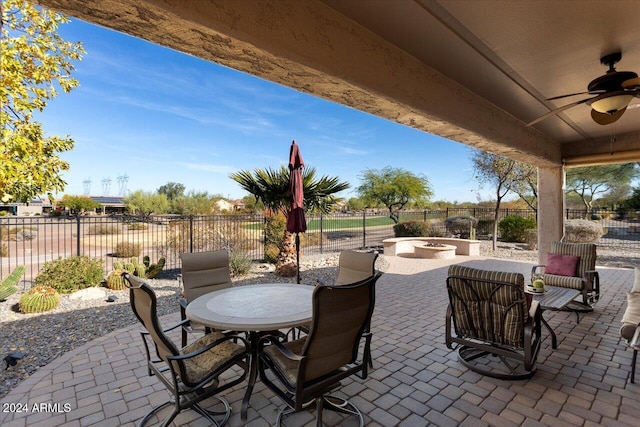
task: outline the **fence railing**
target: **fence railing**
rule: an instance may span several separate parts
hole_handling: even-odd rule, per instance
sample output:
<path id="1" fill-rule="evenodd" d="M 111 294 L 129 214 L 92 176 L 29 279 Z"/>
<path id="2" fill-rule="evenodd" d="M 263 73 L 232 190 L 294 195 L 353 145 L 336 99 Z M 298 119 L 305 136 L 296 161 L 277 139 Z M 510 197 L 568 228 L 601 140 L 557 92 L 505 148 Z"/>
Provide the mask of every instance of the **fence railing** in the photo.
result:
<path id="1" fill-rule="evenodd" d="M 118 260 L 121 255 L 149 256 L 153 262 L 165 256 L 167 269 L 180 268 L 179 254 L 183 253 L 226 248 L 245 251 L 255 260 L 263 259 L 264 246 L 264 218 L 262 214 L 240 215 L 227 215 L 177 216 L 167 215 L 142 217 L 126 215 L 114 216 L 72 216 L 52 217 L 44 216 L 0 217 L 0 279 L 5 278 L 18 265 L 26 265 L 24 280 L 29 281 L 35 277 L 44 263 L 62 257 L 82 255 L 103 259 L 106 273 L 112 269 L 114 260 Z M 392 220 L 384 212 L 337 213 L 326 215 L 307 215 L 308 229 L 301 239 L 302 253 L 311 255 L 334 252 L 341 250 L 381 246 L 383 240 L 394 236 Z M 599 245 L 636 249 L 640 251 L 640 222 L 636 212 L 617 212 L 600 210 L 595 218 L 608 231 L 600 240 Z M 478 218 L 477 237 L 486 239 L 493 231 L 493 209 L 488 208 L 450 209 L 404 212 L 400 213 L 400 221 L 428 221 L 437 224 L 452 216 L 473 216 Z M 501 209 L 498 220 L 510 215 L 535 217 L 535 210 Z M 578 210 L 566 210 L 566 218 L 585 218 L 587 212 Z"/>

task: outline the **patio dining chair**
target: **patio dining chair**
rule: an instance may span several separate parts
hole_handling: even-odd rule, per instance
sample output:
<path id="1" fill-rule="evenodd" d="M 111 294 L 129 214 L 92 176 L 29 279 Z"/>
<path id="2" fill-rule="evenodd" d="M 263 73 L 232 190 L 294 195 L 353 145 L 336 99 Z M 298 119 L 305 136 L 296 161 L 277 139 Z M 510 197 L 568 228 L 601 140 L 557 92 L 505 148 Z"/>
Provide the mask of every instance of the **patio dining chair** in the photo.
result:
<path id="1" fill-rule="evenodd" d="M 550 251 L 547 255 L 546 265 L 537 265 L 532 268 L 532 275 L 542 275 L 545 285 L 576 289 L 580 291 L 581 301 L 575 301 L 567 307 L 576 313 L 592 311 L 595 303 L 600 299 L 600 284 L 599 275 L 595 268 L 597 255 L 596 244 L 590 243 L 569 243 L 568 242 L 552 242 Z"/>
<path id="2" fill-rule="evenodd" d="M 333 284 L 341 285 L 359 282 L 375 275 L 375 263 L 378 257 L 378 253 L 374 252 L 363 252 L 351 250 L 342 250 L 339 256 L 337 276 Z"/>
<path id="3" fill-rule="evenodd" d="M 339 387 L 342 380 L 355 374 L 364 380 L 368 374 L 368 365 L 365 357 L 370 347 L 371 335 L 367 330 L 374 308 L 375 283 L 381 275 L 377 274 L 363 281 L 348 285 L 318 285 L 314 290 L 312 299 L 313 315 L 308 335 L 295 341 L 283 342 L 272 336 L 265 336 L 260 340 L 258 369 L 262 382 L 285 402 L 286 406 L 279 412 L 275 425 L 280 425 L 284 416 L 309 408 L 310 403 L 315 403 L 317 411 L 317 425 L 322 426 L 323 409 L 335 411 L 356 416 L 360 426 L 364 426 L 364 419 L 357 407 L 345 399 L 329 394 Z M 362 360 L 358 359 L 363 337 Z"/>
<path id="4" fill-rule="evenodd" d="M 186 308 L 188 303 L 200 296 L 213 291 L 227 288 L 232 286 L 229 263 L 229 256 L 227 250 L 204 251 L 203 252 L 183 253 L 180 256 L 182 264 L 181 273 L 181 277 L 183 289 L 183 296 L 179 301 L 180 306 L 181 320 L 185 322 L 182 331 L 182 346 L 187 345 L 188 333 L 196 329 L 203 329 L 207 334 L 210 330 L 200 325 L 196 325 L 186 319 Z"/>
<path id="5" fill-rule="evenodd" d="M 465 366 L 478 373 L 500 379 L 513 379 L 517 380 L 529 378 L 535 373 L 535 365 L 541 342 L 541 312 L 537 301 L 527 300 L 524 290 L 524 278 L 523 274 L 482 270 L 452 264 L 449 268 L 446 283 L 449 300 L 446 316 L 445 338 L 447 347 L 451 349 L 457 348 L 459 360 Z"/>
<path id="6" fill-rule="evenodd" d="M 149 374 L 157 377 L 171 394 L 171 399 L 152 409 L 139 421 L 138 426 L 142 426 L 161 410 L 173 404 L 174 409 L 162 425 L 168 426 L 182 410 L 191 408 L 206 418 L 211 423 L 216 426 L 224 426 L 230 415 L 230 406 L 220 393 L 244 381 L 247 376 L 250 356 L 248 343 L 243 337 L 226 335 L 218 332 L 212 332 L 183 348 L 178 348 L 169 337 L 167 333 L 181 326 L 184 321 L 163 329 L 157 316 L 157 301 L 155 293 L 152 288 L 138 277 L 125 273 L 123 277 L 130 290 L 130 302 L 133 312 L 144 328 L 141 334 L 147 358 Z M 204 399 L 214 398 L 213 406 L 221 410 L 208 409 L 201 405 Z M 151 348 L 155 349 L 155 355 L 151 354 Z"/>

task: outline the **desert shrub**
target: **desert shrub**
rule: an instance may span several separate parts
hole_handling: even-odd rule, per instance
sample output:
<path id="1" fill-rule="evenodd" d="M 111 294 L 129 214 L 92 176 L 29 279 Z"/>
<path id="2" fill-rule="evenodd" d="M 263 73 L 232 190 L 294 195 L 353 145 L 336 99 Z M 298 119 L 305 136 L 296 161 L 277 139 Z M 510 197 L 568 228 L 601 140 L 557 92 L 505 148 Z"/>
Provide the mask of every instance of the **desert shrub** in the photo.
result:
<path id="1" fill-rule="evenodd" d="M 52 210 L 49 214 L 50 217 L 60 217 L 62 215 L 63 211 L 61 210 Z"/>
<path id="2" fill-rule="evenodd" d="M 301 245 L 303 244 L 306 246 L 315 246 L 320 245 L 321 241 L 328 242 L 328 237 L 326 233 L 314 232 L 310 233 L 300 233 L 300 237 Z"/>
<path id="3" fill-rule="evenodd" d="M 29 241 L 34 239 L 37 237 L 37 233 L 34 229 L 26 227 L 27 228 L 23 228 L 16 232 L 15 237 L 16 241 Z"/>
<path id="4" fill-rule="evenodd" d="M 92 225 L 87 228 L 85 234 L 90 235 L 111 235 L 118 234 L 121 232 L 119 227 L 112 224 L 99 224 L 95 225 Z"/>
<path id="5" fill-rule="evenodd" d="M 590 219 L 594 221 L 601 220 L 602 220 L 603 216 L 597 213 L 593 213 L 591 214 L 590 215 Z"/>
<path id="6" fill-rule="evenodd" d="M 527 230 L 536 228 L 537 227 L 535 219 L 531 218 L 526 218 L 515 215 L 510 215 L 501 220 L 498 224 L 498 229 L 502 240 L 506 242 L 519 242 L 521 243 L 526 242 L 527 236 Z"/>
<path id="7" fill-rule="evenodd" d="M 538 239 L 538 235 L 537 228 L 532 228 L 534 229 L 527 229 L 525 233 L 526 237 L 526 242 L 529 250 L 537 250 Z"/>
<path id="8" fill-rule="evenodd" d="M 419 221 L 405 221 L 397 223 L 393 226 L 394 232 L 395 237 L 424 237 L 428 236 L 430 229 L 429 224 L 425 222 Z"/>
<path id="9" fill-rule="evenodd" d="M 474 217 L 470 216 L 455 216 L 446 218 L 445 222 L 446 230 L 451 234 L 460 238 L 469 238 L 471 233 L 471 229 L 477 227 L 478 223 L 478 219 Z"/>
<path id="10" fill-rule="evenodd" d="M 280 252 L 280 248 L 277 246 L 273 244 L 267 244 L 264 248 L 264 258 L 265 262 L 272 263 L 276 263 Z"/>
<path id="11" fill-rule="evenodd" d="M 273 214 L 271 215 L 266 215 L 264 219 L 264 226 L 265 244 L 268 245 L 272 244 L 281 247 L 283 242 L 284 234 L 286 227 L 286 217 L 282 214 Z"/>
<path id="12" fill-rule="evenodd" d="M 229 264 L 231 275 L 235 277 L 240 276 L 246 274 L 250 271 L 252 264 L 252 259 L 248 252 L 240 250 L 235 250 L 230 252 L 229 257 Z"/>
<path id="13" fill-rule="evenodd" d="M 148 230 L 148 225 L 143 223 L 137 222 L 133 223 L 129 223 L 127 226 L 127 229 L 130 230 Z"/>
<path id="14" fill-rule="evenodd" d="M 571 243 L 596 243 L 604 233 L 602 226 L 598 223 L 592 221 L 581 219 L 565 220 L 565 232 L 563 241 Z"/>
<path id="15" fill-rule="evenodd" d="M 113 256 L 120 258 L 139 257 L 141 250 L 141 246 L 137 243 L 126 241 L 117 243 L 115 248 L 113 252 Z"/>
<path id="16" fill-rule="evenodd" d="M 46 285 L 51 287 L 62 293 L 69 293 L 89 287 L 96 286 L 103 280 L 104 271 L 103 266 L 103 261 L 99 259 L 93 259 L 86 256 L 73 256 L 66 258 L 60 258 L 56 260 L 45 263 L 33 283 L 36 286 Z"/>
<path id="17" fill-rule="evenodd" d="M 3 243 L 4 244 L 0 245 L 0 257 L 7 257 L 9 252 L 8 247 L 7 245 Z"/>
<path id="18" fill-rule="evenodd" d="M 0 216 L 5 217 L 3 216 L 8 216 L 9 214 L 9 212 L 4 210 L 3 210 L 1 211 L 0 212 Z"/>

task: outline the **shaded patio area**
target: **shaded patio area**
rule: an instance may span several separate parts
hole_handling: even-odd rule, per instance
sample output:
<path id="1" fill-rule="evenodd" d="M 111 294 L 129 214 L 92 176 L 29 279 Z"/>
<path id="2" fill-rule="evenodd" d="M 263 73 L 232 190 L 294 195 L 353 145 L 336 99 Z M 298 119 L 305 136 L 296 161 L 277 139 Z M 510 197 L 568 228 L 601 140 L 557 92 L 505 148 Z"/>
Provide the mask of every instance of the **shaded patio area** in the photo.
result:
<path id="1" fill-rule="evenodd" d="M 341 389 L 362 410 L 367 426 L 493 426 L 576 425 L 636 426 L 640 417 L 640 384 L 627 384 L 632 354 L 620 340 L 618 330 L 626 302 L 625 290 L 630 289 L 633 281 L 633 269 L 599 268 L 603 293 L 593 313 L 582 316 L 578 324 L 574 314 L 563 312 L 544 312 L 558 336 L 559 348 L 553 351 L 547 332 L 538 359 L 538 371 L 532 379 L 523 381 L 503 381 L 481 376 L 466 369 L 458 362 L 456 353 L 447 349 L 444 343 L 445 312 L 448 301 L 445 286 L 448 265 L 455 262 L 483 269 L 521 272 L 528 278 L 532 264 L 479 257 L 466 257 L 453 260 L 429 260 L 395 257 L 383 257 L 388 263 L 387 271 L 378 282 L 372 328 L 374 368 L 366 381 L 348 380 Z M 111 426 L 132 425 L 154 405 L 163 402 L 168 396 L 156 378 L 147 376 L 138 325 L 132 325 L 86 344 L 53 361 L 14 388 L 1 402 L 0 424 L 6 427 L 23 426 Z M 281 402 L 258 381 L 251 399 L 247 422 L 240 421 L 240 407 L 244 389 L 239 387 L 225 394 L 233 409 L 230 426 L 272 426 Z M 5 412 L 7 404 L 29 404 L 55 404 L 48 412 Z M 186 411 L 177 417 L 174 425 L 191 426 L 205 425 L 205 420 L 193 411 Z M 343 418 L 326 414 L 325 425 L 348 425 Z M 296 416 L 294 426 L 314 422 L 311 415 L 303 413 Z M 178 313 L 161 319 L 167 324 L 178 319 Z"/>

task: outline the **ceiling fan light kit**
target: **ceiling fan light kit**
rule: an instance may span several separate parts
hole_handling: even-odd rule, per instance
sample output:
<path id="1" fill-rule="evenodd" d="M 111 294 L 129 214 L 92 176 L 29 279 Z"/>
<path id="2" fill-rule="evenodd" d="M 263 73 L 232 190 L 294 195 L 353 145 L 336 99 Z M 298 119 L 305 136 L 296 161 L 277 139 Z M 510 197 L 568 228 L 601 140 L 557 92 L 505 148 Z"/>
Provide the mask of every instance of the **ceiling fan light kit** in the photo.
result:
<path id="1" fill-rule="evenodd" d="M 593 96 L 555 109 L 525 125 L 529 126 L 577 105 L 584 104 L 590 105 L 592 109 L 591 116 L 594 121 L 601 125 L 611 124 L 618 120 L 626 110 L 634 97 L 640 97 L 640 80 L 637 73 L 629 71 L 616 71 L 614 65 L 623 57 L 619 51 L 602 57 L 599 62 L 610 67 L 605 74 L 591 81 L 587 87 L 587 92 L 567 94 L 547 99 L 554 100 L 578 95 L 589 94 Z"/>

